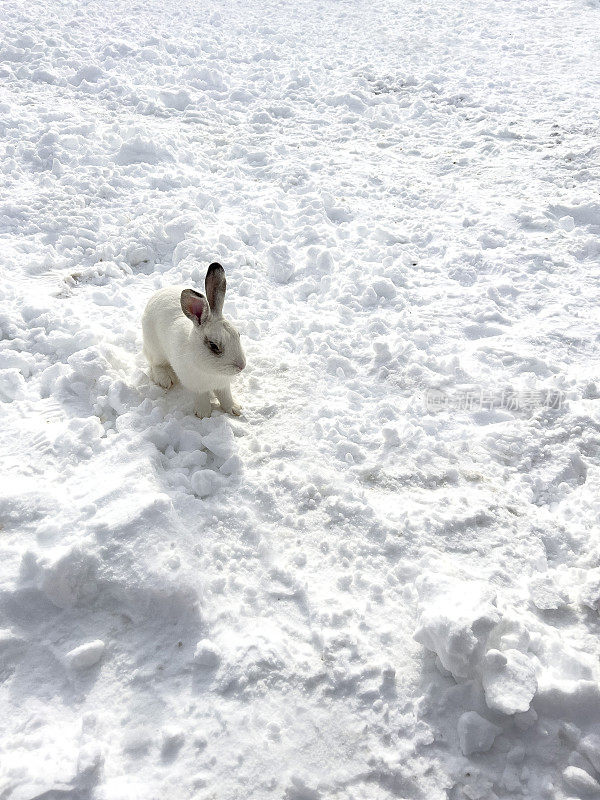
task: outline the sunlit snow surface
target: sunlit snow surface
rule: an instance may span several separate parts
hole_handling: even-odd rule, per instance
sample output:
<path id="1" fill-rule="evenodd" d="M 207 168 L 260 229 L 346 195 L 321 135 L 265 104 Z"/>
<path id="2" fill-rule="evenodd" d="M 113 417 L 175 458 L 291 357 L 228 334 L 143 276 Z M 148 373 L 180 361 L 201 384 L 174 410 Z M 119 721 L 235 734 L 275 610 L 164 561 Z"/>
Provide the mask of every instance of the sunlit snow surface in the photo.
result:
<path id="1" fill-rule="evenodd" d="M 2 472 L 0 486 L 0 798 L 95 800 L 466 800 L 580 798 L 600 796 L 599 569 L 600 463 L 600 155 L 598 115 L 599 3 L 581 0 L 234 2 L 3 2 L 0 9 L 0 409 Z M 242 333 L 249 365 L 235 388 L 245 416 L 195 419 L 192 399 L 179 386 L 168 393 L 149 382 L 141 352 L 140 313 L 153 290 L 175 282 L 202 289 L 205 269 L 213 259 L 224 263 L 229 283 L 225 311 Z"/>

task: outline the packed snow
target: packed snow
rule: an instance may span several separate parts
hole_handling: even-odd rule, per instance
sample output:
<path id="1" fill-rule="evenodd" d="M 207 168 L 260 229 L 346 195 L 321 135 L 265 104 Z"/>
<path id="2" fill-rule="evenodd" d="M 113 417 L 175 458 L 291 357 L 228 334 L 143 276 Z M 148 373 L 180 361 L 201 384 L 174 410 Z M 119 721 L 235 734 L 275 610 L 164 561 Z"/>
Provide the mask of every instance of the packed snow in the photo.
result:
<path id="1" fill-rule="evenodd" d="M 600 797 L 600 327 L 600 230 L 598 108 L 599 3 L 595 0 L 405 0 L 157 2 L 3 0 L 0 10 L 0 422 L 3 446 L 0 491 L 0 797 L 9 800 L 162 800 L 166 798 L 284 800 L 559 800 Z M 141 349 L 141 314 L 156 289 L 177 283 L 199 290 L 212 260 L 224 264 L 228 282 L 225 312 L 242 334 L 248 365 L 233 388 L 244 415 L 193 416 L 194 400 L 180 385 L 166 391 L 150 381 Z"/>

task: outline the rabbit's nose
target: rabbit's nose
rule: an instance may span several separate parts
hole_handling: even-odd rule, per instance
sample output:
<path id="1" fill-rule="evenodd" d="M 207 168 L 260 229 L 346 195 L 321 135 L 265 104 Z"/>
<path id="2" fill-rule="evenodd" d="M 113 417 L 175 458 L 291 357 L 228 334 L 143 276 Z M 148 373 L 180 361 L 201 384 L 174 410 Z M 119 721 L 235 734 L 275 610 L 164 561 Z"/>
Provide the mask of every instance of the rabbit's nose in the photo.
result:
<path id="1" fill-rule="evenodd" d="M 242 359 L 237 362 L 236 362 L 235 366 L 241 371 L 245 368 L 246 364 L 246 363 L 245 359 Z"/>

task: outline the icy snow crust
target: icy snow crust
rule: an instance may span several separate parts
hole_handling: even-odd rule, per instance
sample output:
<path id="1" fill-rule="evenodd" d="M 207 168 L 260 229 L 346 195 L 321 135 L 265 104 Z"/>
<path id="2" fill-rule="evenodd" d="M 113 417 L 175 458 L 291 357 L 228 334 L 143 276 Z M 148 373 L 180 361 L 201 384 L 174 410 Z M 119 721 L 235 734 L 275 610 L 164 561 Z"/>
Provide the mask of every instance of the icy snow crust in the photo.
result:
<path id="1" fill-rule="evenodd" d="M 0 103 L 2 195 L 0 199 L 1 627 L 0 796 L 12 800 L 61 797 L 118 800 L 181 798 L 332 800 L 598 797 L 600 765 L 598 516 L 600 512 L 598 341 L 600 226 L 597 78 L 600 12 L 596 2 L 359 2 L 95 3 L 6 2 L 1 6 Z M 149 382 L 141 355 L 140 316 L 147 298 L 160 286 L 181 282 L 201 288 L 206 265 L 217 258 L 228 268 L 227 312 L 243 333 L 249 363 L 237 389 L 246 416 L 195 419 L 191 399 L 178 387 L 167 393 Z M 428 389 L 459 393 L 475 387 L 491 393 L 562 391 L 561 408 L 426 408 Z"/>

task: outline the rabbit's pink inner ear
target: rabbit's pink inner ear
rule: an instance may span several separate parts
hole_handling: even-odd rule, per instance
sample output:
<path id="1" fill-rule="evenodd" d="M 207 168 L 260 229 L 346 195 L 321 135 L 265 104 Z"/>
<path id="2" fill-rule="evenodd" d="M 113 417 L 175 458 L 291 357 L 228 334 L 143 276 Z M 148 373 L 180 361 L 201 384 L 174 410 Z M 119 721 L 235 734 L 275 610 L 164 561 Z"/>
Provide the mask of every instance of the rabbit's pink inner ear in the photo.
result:
<path id="1" fill-rule="evenodd" d="M 199 324 L 202 324 L 206 319 L 209 312 L 209 306 L 206 298 L 192 290 L 183 290 L 181 297 L 181 306 L 185 315 Z"/>
<path id="2" fill-rule="evenodd" d="M 206 301 L 192 301 L 190 304 L 190 310 L 193 316 L 197 318 L 199 322 L 202 322 L 203 318 L 205 315 L 207 308 Z"/>

